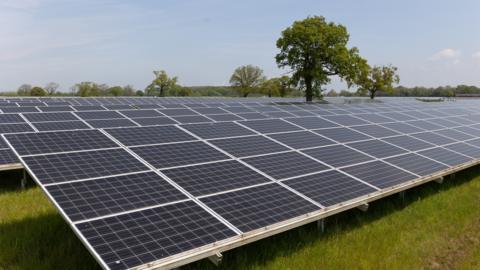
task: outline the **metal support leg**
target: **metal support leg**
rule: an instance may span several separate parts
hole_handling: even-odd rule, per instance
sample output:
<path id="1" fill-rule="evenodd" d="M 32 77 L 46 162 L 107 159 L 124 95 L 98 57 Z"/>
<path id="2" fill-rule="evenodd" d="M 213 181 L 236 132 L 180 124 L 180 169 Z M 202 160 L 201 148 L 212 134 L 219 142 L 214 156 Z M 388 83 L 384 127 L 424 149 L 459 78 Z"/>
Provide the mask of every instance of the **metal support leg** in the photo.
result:
<path id="1" fill-rule="evenodd" d="M 450 179 L 455 179 L 456 178 L 456 174 L 455 173 L 451 173 L 453 174 L 450 174 Z"/>
<path id="2" fill-rule="evenodd" d="M 405 202 L 406 191 L 402 191 L 398 193 L 399 195 L 399 196 L 400 199 L 403 205 Z"/>
<path id="3" fill-rule="evenodd" d="M 443 183 L 444 177 L 443 176 L 434 180 L 436 183 L 441 184 Z"/>
<path id="4" fill-rule="evenodd" d="M 26 188 L 27 182 L 27 174 L 25 169 L 23 169 L 23 175 L 21 179 L 21 188 L 24 189 Z"/>
<path id="5" fill-rule="evenodd" d="M 219 266 L 222 261 L 223 257 L 221 253 L 218 252 L 214 255 L 207 258 L 216 266 Z"/>
<path id="6" fill-rule="evenodd" d="M 323 234 L 325 231 L 325 219 L 321 219 L 317 221 L 317 227 Z"/>
<path id="7" fill-rule="evenodd" d="M 369 205 L 370 204 L 367 203 L 363 204 L 357 207 L 357 208 L 363 212 L 366 212 L 368 210 L 369 206 Z"/>

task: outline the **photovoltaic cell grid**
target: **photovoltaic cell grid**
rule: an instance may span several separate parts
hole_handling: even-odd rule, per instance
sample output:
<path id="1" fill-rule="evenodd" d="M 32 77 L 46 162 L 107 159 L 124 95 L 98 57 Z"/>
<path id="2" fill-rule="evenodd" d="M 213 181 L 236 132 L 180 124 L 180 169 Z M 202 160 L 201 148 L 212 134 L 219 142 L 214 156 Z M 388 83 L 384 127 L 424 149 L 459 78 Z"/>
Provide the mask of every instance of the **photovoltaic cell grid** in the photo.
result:
<path id="1" fill-rule="evenodd" d="M 35 156 L 21 156 L 37 179 L 44 177 L 47 190 L 81 231 L 80 224 L 111 220 L 112 228 L 94 232 L 105 236 L 105 243 L 98 245 L 98 237 L 88 238 L 104 262 L 112 269 L 136 266 L 237 235 L 201 205 L 192 202 L 184 193 L 199 197 L 204 204 L 243 233 L 321 209 L 313 201 L 323 206 L 331 206 L 415 179 L 453 166 L 462 164 L 480 156 L 480 148 L 474 148 L 480 129 L 472 127 L 476 122 L 456 121 L 428 120 L 435 119 L 434 111 L 411 114 L 415 121 L 404 122 L 413 108 L 401 105 L 349 108 L 336 105 L 286 106 L 235 103 L 217 104 L 211 108 L 205 104 L 150 104 L 130 105 L 114 104 L 95 105 L 78 101 L 73 107 L 80 118 L 88 122 L 109 123 L 102 126 L 112 139 L 102 134 L 116 149 L 103 150 L 102 140 L 94 141 L 100 145 L 91 148 L 82 139 L 66 145 L 32 147 Z M 132 225 L 144 213 L 153 209 L 164 209 L 166 214 L 176 210 L 172 206 L 189 204 L 217 224 L 228 232 L 221 237 L 193 244 L 193 238 L 203 234 L 198 231 L 172 230 L 175 220 L 167 221 L 167 231 L 179 239 L 169 246 L 163 233 L 147 225 L 154 237 L 145 236 L 146 242 L 127 237 L 125 229 L 119 229 L 118 240 L 110 242 L 112 231 L 118 230 L 120 225 Z M 45 118 L 39 117 L 33 126 L 38 129 L 45 123 L 45 130 L 68 129 L 67 123 L 76 121 L 71 127 L 91 128 L 76 117 L 71 121 L 52 116 L 67 109 L 63 103 L 58 108 L 44 111 L 58 111 Z M 107 128 L 125 120 L 136 125 L 159 125 L 149 133 L 141 128 Z M 172 125 L 181 122 L 177 119 L 206 119 L 220 123 Z M 121 111 L 98 115 L 87 112 L 81 116 L 81 109 L 116 110 Z M 17 114 L 9 114 L 6 125 L 26 122 Z M 415 138 L 425 130 L 433 130 L 434 136 Z M 141 158 L 154 167 L 161 169 L 158 174 L 137 159 Z M 466 111 L 445 111 L 443 117 L 458 115 Z M 66 167 L 73 168 L 74 174 L 62 179 Z M 244 119 L 285 117 L 289 116 L 283 120 L 275 119 L 238 121 Z M 236 206 L 222 204 L 238 195 Z M 114 139 L 129 147 L 133 155 L 117 144 Z M 281 181 L 284 186 L 274 183 L 262 173 Z M 441 141 L 442 148 L 434 148 L 438 138 L 452 142 Z M 215 147 L 243 161 L 233 160 Z M 283 202 L 277 194 L 282 194 L 290 202 Z M 140 231 L 132 228 L 131 233 L 136 237 Z M 304 149 L 301 154 L 288 149 Z M 371 156 L 387 161 L 373 161 Z M 386 111 L 401 111 L 401 113 L 382 113 Z M 52 164 L 61 164 L 59 169 L 53 168 Z M 323 163 L 341 170 L 332 170 Z M 197 141 L 197 136 L 209 142 Z M 228 216 L 233 210 L 238 210 L 234 215 Z M 426 115 L 430 118 L 425 121 L 421 117 Z M 270 139 L 256 133 L 267 134 Z M 74 150 L 78 152 L 55 153 Z M 27 112 L 33 106 L 25 106 Z M 348 143 L 348 147 L 336 143 Z M 368 148 L 380 148 L 373 152 Z M 190 244 L 178 244 L 186 240 Z M 170 134 L 172 130 L 182 132 Z M 46 102 L 39 110 L 47 107 Z M 420 151 L 415 154 L 406 151 Z M 82 171 L 77 165 L 85 167 Z"/>

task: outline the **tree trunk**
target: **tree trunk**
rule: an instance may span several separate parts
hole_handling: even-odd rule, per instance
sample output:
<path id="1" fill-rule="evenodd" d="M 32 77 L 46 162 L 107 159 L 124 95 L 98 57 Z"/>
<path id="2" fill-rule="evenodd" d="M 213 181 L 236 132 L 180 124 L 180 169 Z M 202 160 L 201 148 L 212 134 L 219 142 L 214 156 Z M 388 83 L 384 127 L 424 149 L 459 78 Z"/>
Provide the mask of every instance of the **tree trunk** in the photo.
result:
<path id="1" fill-rule="evenodd" d="M 375 95 L 376 91 L 370 91 L 370 99 L 372 99 L 372 101 L 375 97 Z"/>
<path id="2" fill-rule="evenodd" d="M 306 100 L 307 102 L 311 102 L 313 99 L 313 95 L 312 78 L 310 77 L 305 77 L 306 94 L 305 92 Z"/>
<path id="3" fill-rule="evenodd" d="M 243 96 L 245 99 L 247 97 L 249 93 L 247 92 L 248 93 L 244 93 Z"/>

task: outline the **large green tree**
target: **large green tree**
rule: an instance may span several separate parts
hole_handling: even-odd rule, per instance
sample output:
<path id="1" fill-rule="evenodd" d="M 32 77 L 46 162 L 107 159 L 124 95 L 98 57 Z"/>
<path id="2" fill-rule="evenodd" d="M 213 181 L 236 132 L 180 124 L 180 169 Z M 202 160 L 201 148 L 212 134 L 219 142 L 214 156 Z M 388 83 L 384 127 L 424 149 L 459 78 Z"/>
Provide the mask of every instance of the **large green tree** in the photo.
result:
<path id="1" fill-rule="evenodd" d="M 104 88 L 108 88 L 108 86 L 104 85 L 105 84 L 99 85 L 93 82 L 82 82 L 75 84 L 72 88 L 72 93 L 73 91 L 75 95 L 83 97 L 92 96 L 99 96 L 103 94 Z"/>
<path id="2" fill-rule="evenodd" d="M 178 79 L 175 75 L 175 77 L 169 77 L 165 70 L 161 70 L 159 71 L 153 71 L 155 77 L 151 84 L 147 86 L 146 91 L 147 95 L 157 95 L 161 97 L 165 96 L 166 92 L 172 88 L 176 86 Z"/>
<path id="3" fill-rule="evenodd" d="M 397 73 L 397 68 L 393 66 L 389 65 L 390 66 L 375 66 L 367 69 L 359 79 L 357 83 L 359 85 L 358 92 L 361 94 L 365 94 L 368 92 L 371 99 L 374 99 L 378 91 L 382 91 L 388 93 L 393 93 L 393 84 L 398 84 L 400 80 L 399 76 Z"/>
<path id="4" fill-rule="evenodd" d="M 262 84 L 266 79 L 264 75 L 263 76 L 263 71 L 260 67 L 251 65 L 247 65 L 245 66 L 241 66 L 235 69 L 235 70 L 231 76 L 229 81 L 232 86 L 239 92 L 241 96 L 246 97 L 251 93 L 255 91 L 259 90 Z"/>
<path id="5" fill-rule="evenodd" d="M 297 85 L 305 89 L 306 101 L 312 101 L 315 91 L 321 92 L 323 86 L 329 82 L 331 76 L 338 76 L 347 82 L 350 87 L 358 78 L 361 68 L 367 64 L 365 60 L 360 57 L 357 47 L 347 48 L 349 37 L 346 27 L 342 25 L 331 22 L 327 22 L 324 17 L 316 16 L 309 17 L 301 21 L 295 21 L 292 26 L 284 30 L 281 35 L 276 44 L 280 51 L 276 56 L 277 65 L 282 68 L 289 67 L 292 72 L 292 82 Z"/>
<path id="6" fill-rule="evenodd" d="M 47 94 L 47 90 L 46 92 L 43 88 L 36 86 L 31 89 L 30 94 L 32 96 L 46 96 Z"/>

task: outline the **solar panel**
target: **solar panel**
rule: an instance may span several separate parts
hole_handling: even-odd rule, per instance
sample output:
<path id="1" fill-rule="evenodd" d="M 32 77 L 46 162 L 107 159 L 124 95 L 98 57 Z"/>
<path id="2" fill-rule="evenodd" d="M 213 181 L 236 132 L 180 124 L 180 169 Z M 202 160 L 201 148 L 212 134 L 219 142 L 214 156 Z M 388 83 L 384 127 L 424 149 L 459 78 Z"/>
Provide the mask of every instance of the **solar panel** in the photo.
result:
<path id="1" fill-rule="evenodd" d="M 340 125 L 345 126 L 364 125 L 369 124 L 369 123 L 365 121 L 350 115 L 328 115 L 326 116 L 322 116 L 326 119 L 334 122 Z"/>
<path id="2" fill-rule="evenodd" d="M 453 144 L 445 146 L 445 148 L 470 157 L 477 159 L 480 159 L 480 148 L 464 143 L 456 143 L 454 144 Z"/>
<path id="3" fill-rule="evenodd" d="M 441 118 L 437 118 L 435 119 L 430 119 L 429 122 L 449 128 L 461 126 L 461 124 L 450 121 L 446 119 Z"/>
<path id="4" fill-rule="evenodd" d="M 351 128 L 355 130 L 363 133 L 376 138 L 387 137 L 391 136 L 400 135 L 400 134 L 394 131 L 392 131 L 386 128 L 376 125 L 366 125 L 362 126 L 355 126 Z"/>
<path id="5" fill-rule="evenodd" d="M 474 137 L 480 137 L 480 131 L 479 129 L 471 128 L 473 127 L 461 126 L 463 127 L 458 127 L 453 130 L 455 130 L 468 134 Z"/>
<path id="6" fill-rule="evenodd" d="M 172 118 L 180 123 L 186 124 L 191 123 L 199 123 L 212 122 L 212 120 L 204 116 L 198 115 L 194 115 L 196 116 L 182 116 L 172 117 Z"/>
<path id="7" fill-rule="evenodd" d="M 456 141 L 444 136 L 439 135 L 433 132 L 425 132 L 423 133 L 419 133 L 411 135 L 412 136 L 414 137 L 430 143 L 433 144 L 438 145 L 442 145 L 452 143 Z"/>
<path id="8" fill-rule="evenodd" d="M 121 128 L 104 130 L 107 132 L 123 144 L 127 146 L 142 145 L 155 144 L 159 144 L 177 142 L 197 140 L 194 137 L 186 133 L 177 127 L 175 126 L 152 126 L 148 127 L 143 127 Z"/>
<path id="9" fill-rule="evenodd" d="M 326 207 L 345 202 L 377 191 L 376 189 L 335 170 L 328 171 L 283 181 L 283 183 Z"/>
<path id="10" fill-rule="evenodd" d="M 123 116 L 115 111 L 82 111 L 74 113 L 84 120 L 89 120 L 108 119 L 115 119 L 126 118 Z"/>
<path id="11" fill-rule="evenodd" d="M 369 113 L 371 114 L 358 114 L 354 116 L 356 117 L 366 121 L 379 124 L 382 123 L 394 122 L 395 120 L 377 114 L 373 114 Z"/>
<path id="12" fill-rule="evenodd" d="M 266 120 L 255 120 L 238 122 L 245 126 L 254 130 L 261 133 L 270 133 L 285 132 L 292 131 L 301 130 L 300 128 L 293 125 L 287 122 L 283 121 L 279 119 L 270 119 Z"/>
<path id="13" fill-rule="evenodd" d="M 14 152 L 10 149 L 1 149 L 0 152 L 0 165 L 5 165 L 18 163 L 20 162 L 18 158 Z"/>
<path id="14" fill-rule="evenodd" d="M 394 165 L 421 176 L 425 176 L 448 168 L 449 167 L 442 164 L 418 155 L 413 153 L 408 154 L 394 157 L 386 159 L 384 160 Z"/>
<path id="15" fill-rule="evenodd" d="M 125 269 L 134 267 L 207 245 L 235 236 L 237 234 L 194 202 L 188 201 L 153 208 L 82 223 L 75 225 L 81 233 L 92 246 L 110 269 Z"/>
<path id="16" fill-rule="evenodd" d="M 224 114 L 228 113 L 228 112 L 220 108 L 214 108 L 208 107 L 210 108 L 195 108 L 194 111 L 199 112 L 197 113 L 205 115 L 218 114 Z"/>
<path id="17" fill-rule="evenodd" d="M 95 149 L 108 148 L 114 148 L 119 146 L 98 130 L 82 130 L 80 131 L 43 132 L 41 133 L 30 133 L 10 134 L 5 136 L 20 156 L 28 155 L 52 153 Z"/>
<path id="18" fill-rule="evenodd" d="M 254 110 L 244 107 L 227 107 L 223 108 L 223 109 L 232 113 L 242 113 L 255 112 Z"/>
<path id="19" fill-rule="evenodd" d="M 435 148 L 418 152 L 418 154 L 428 157 L 432 159 L 448 165 L 451 166 L 456 166 L 470 161 L 472 159 L 470 158 L 465 156 L 449 150 L 440 147 L 436 147 L 438 148 Z"/>
<path id="20" fill-rule="evenodd" d="M 32 122 L 38 122 L 57 121 L 74 121 L 79 119 L 72 114 L 68 112 L 53 112 L 51 113 L 26 113 L 22 115 L 29 121 Z"/>
<path id="21" fill-rule="evenodd" d="M 283 133 L 275 134 L 271 134 L 268 136 L 290 147 L 297 149 L 315 147 L 335 144 L 335 142 L 333 141 L 315 134 L 309 131 L 301 131 L 297 132 Z"/>
<path id="22" fill-rule="evenodd" d="M 461 141 L 467 140 L 475 138 L 474 137 L 465 133 L 456 130 L 450 129 L 446 129 L 442 130 L 439 130 L 434 133 L 456 140 Z"/>
<path id="23" fill-rule="evenodd" d="M 406 123 L 398 122 L 394 122 L 396 123 L 389 123 L 380 125 L 387 128 L 388 128 L 397 132 L 402 133 L 408 134 L 413 133 L 422 132 L 423 130 L 417 127 L 410 125 Z"/>
<path id="24" fill-rule="evenodd" d="M 237 161 L 227 161 L 223 162 L 213 163 L 163 170 L 161 171 L 171 179 L 194 196 L 200 196 L 248 186 L 269 182 L 270 180 L 258 173 Z"/>
<path id="25" fill-rule="evenodd" d="M 348 167 L 341 169 L 341 170 L 381 189 L 387 188 L 398 185 L 417 178 L 415 175 L 409 173 L 397 168 L 380 161 L 372 161 L 374 162 L 365 163 Z"/>
<path id="26" fill-rule="evenodd" d="M 199 114 L 190 109 L 184 108 L 179 108 L 177 109 L 158 109 L 159 111 L 165 115 L 170 116 L 180 116 L 193 115 L 197 115 Z"/>
<path id="27" fill-rule="evenodd" d="M 106 110 L 105 108 L 99 105 L 78 105 L 76 106 L 71 106 L 77 111 L 101 111 Z"/>
<path id="28" fill-rule="evenodd" d="M 322 135 L 328 138 L 341 143 L 345 143 L 349 142 L 365 140 L 371 139 L 372 138 L 368 136 L 347 128 L 338 128 L 324 129 L 312 131 L 318 134 Z"/>
<path id="29" fill-rule="evenodd" d="M 296 152 L 289 152 L 285 153 L 281 153 L 262 156 L 243 159 L 245 162 L 274 178 L 278 180 L 320 171 L 328 169 L 328 167 L 308 157 Z"/>
<path id="30" fill-rule="evenodd" d="M 262 136 L 247 136 L 249 137 L 235 138 L 225 139 L 211 140 L 210 143 L 211 143 L 232 155 L 236 157 L 242 157 L 258 155 L 273 153 L 277 152 L 286 151 L 290 149 L 277 143 Z"/>
<path id="31" fill-rule="evenodd" d="M 228 221 L 243 232 L 253 231 L 275 223 L 285 221 L 315 211 L 320 210 L 320 208 L 281 186 L 273 182 L 272 184 L 264 185 L 203 198 L 201 201 L 218 213 Z"/>
<path id="32" fill-rule="evenodd" d="M 209 118 L 215 121 L 232 121 L 241 120 L 243 119 L 233 114 L 219 114 L 217 115 L 208 115 Z"/>
<path id="33" fill-rule="evenodd" d="M 92 180 L 60 184 L 48 186 L 46 188 L 53 198 L 62 208 L 69 218 L 74 222 L 113 214 L 140 208 L 162 204 L 187 199 L 187 196 L 182 193 L 157 174 L 153 172 L 147 172 L 143 173 L 131 174 L 113 177 L 109 177 Z"/>
<path id="34" fill-rule="evenodd" d="M 407 124 L 412 125 L 416 127 L 420 128 L 424 130 L 436 130 L 444 128 L 443 126 L 438 125 L 431 123 L 427 121 L 422 120 L 418 120 L 416 121 L 410 121 L 406 122 Z"/>
<path id="35" fill-rule="evenodd" d="M 359 163 L 367 161 L 372 160 L 372 158 L 368 156 L 357 151 L 342 145 L 336 145 L 332 146 L 324 147 L 312 149 L 302 151 L 302 152 L 334 167 L 340 167 Z"/>
<path id="36" fill-rule="evenodd" d="M 186 125 L 182 125 L 182 128 L 184 128 L 190 132 L 204 139 L 210 139 L 228 137 L 240 136 L 251 135 L 255 134 L 255 133 L 235 123 L 231 122 L 221 122 L 217 123 L 195 124 Z"/>
<path id="37" fill-rule="evenodd" d="M 278 118 L 293 117 L 294 115 L 290 113 L 286 112 L 265 112 L 267 113 L 262 113 L 265 115 L 270 117 L 271 118 Z"/>
<path id="38" fill-rule="evenodd" d="M 121 110 L 120 113 L 130 118 L 134 118 L 153 117 L 158 117 L 163 116 L 162 114 L 155 110 Z"/>
<path id="39" fill-rule="evenodd" d="M 148 117 L 144 118 L 137 118 L 131 119 L 135 122 L 142 126 L 164 125 L 169 125 L 176 124 L 176 122 L 168 117 Z"/>
<path id="40" fill-rule="evenodd" d="M 72 130 L 91 129 L 88 125 L 81 121 L 59 121 L 57 122 L 44 122 L 32 123 L 33 126 L 39 131 L 55 131 L 68 130 Z"/>
<path id="41" fill-rule="evenodd" d="M 40 111 L 36 108 L 38 107 L 3 107 L 1 109 L 3 113 L 19 113 L 34 112 L 38 112 Z"/>
<path id="42" fill-rule="evenodd" d="M 45 106 L 43 107 L 37 107 L 43 112 L 63 112 L 74 111 L 72 107 L 68 106 Z"/>
<path id="43" fill-rule="evenodd" d="M 24 161 L 39 181 L 43 184 L 57 183 L 76 180 L 86 179 L 96 177 L 102 177 L 120 174 L 144 171 L 149 169 L 135 158 L 123 149 L 111 149 L 109 150 L 99 150 L 80 152 L 22 157 Z"/>
<path id="44" fill-rule="evenodd" d="M 20 123 L 24 123 L 26 121 L 18 114 L 0 114 L 0 124 Z"/>
<path id="45" fill-rule="evenodd" d="M 237 113 L 236 115 L 242 118 L 242 119 L 249 120 L 264 119 L 269 118 L 269 117 L 261 113 L 257 113 L 255 112 L 253 113 Z"/>
<path id="46" fill-rule="evenodd" d="M 383 142 L 379 140 L 372 140 L 368 141 L 365 141 L 347 144 L 350 146 L 358 150 L 368 154 L 377 158 L 382 158 L 390 156 L 399 155 L 399 154 L 406 153 L 406 151 L 400 148 L 387 143 Z"/>
<path id="47" fill-rule="evenodd" d="M 434 147 L 435 145 L 425 142 L 410 136 L 403 135 L 399 136 L 386 138 L 383 138 L 382 140 L 408 150 L 411 151 L 416 151 L 428 148 Z"/>
<path id="48" fill-rule="evenodd" d="M 23 132 L 29 132 L 34 131 L 28 124 L 24 123 L 19 123 L 17 124 L 0 124 L 0 134 L 14 133 Z"/>
<path id="49" fill-rule="evenodd" d="M 297 125 L 302 127 L 306 129 L 318 129 L 323 128 L 338 127 L 338 125 L 329 121 L 323 119 L 318 117 L 303 117 L 299 118 L 286 118 L 285 120 L 289 122 Z"/>
<path id="50" fill-rule="evenodd" d="M 383 115 L 389 118 L 391 118 L 398 121 L 406 121 L 415 120 L 416 118 L 409 116 L 403 113 L 397 112 L 385 112 L 387 113 L 383 113 Z"/>
<path id="51" fill-rule="evenodd" d="M 157 168 L 162 168 L 178 166 L 199 163 L 229 159 L 229 157 L 201 141 L 191 142 L 161 145 L 137 147 L 131 149 L 142 158 L 152 165 Z"/>

